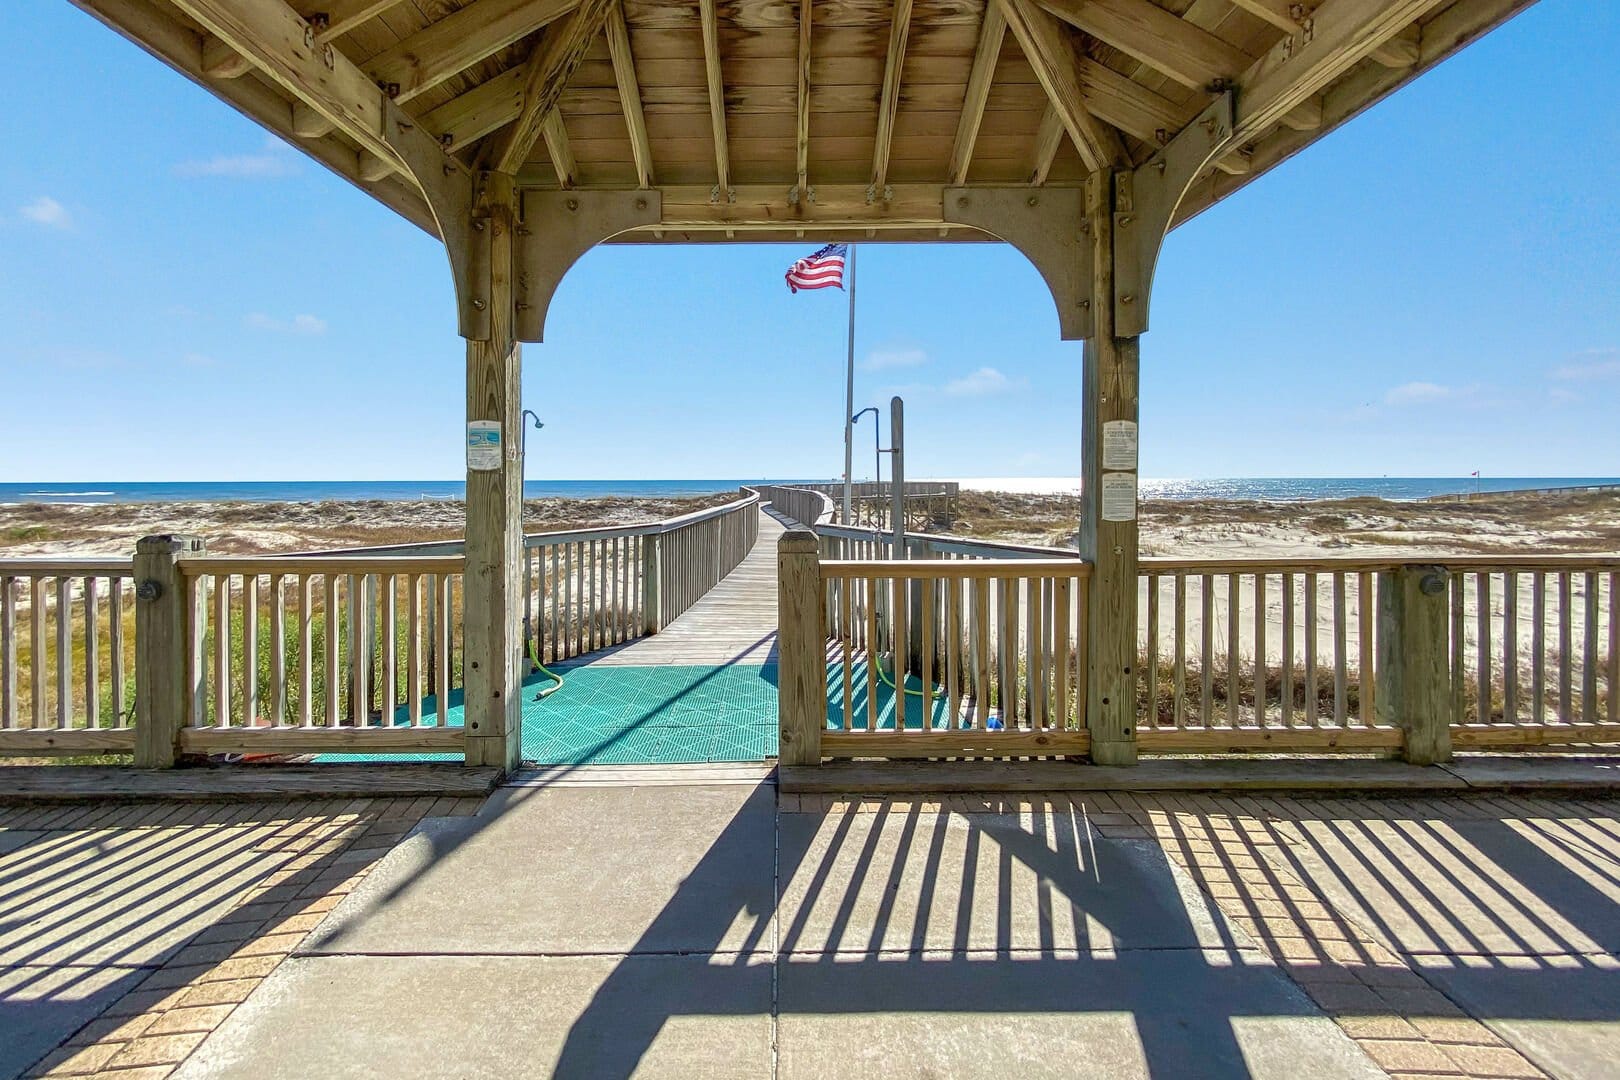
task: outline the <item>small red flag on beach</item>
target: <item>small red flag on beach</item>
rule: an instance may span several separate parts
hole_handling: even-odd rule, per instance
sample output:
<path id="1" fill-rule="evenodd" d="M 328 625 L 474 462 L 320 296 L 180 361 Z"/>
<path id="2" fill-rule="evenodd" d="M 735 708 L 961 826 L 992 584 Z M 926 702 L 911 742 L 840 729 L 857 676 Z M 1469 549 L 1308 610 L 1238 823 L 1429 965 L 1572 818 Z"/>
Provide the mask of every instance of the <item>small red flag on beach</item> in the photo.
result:
<path id="1" fill-rule="evenodd" d="M 792 292 L 830 287 L 843 288 L 843 275 L 847 245 L 842 243 L 827 244 L 807 258 L 797 260 L 785 275 L 788 286 Z"/>

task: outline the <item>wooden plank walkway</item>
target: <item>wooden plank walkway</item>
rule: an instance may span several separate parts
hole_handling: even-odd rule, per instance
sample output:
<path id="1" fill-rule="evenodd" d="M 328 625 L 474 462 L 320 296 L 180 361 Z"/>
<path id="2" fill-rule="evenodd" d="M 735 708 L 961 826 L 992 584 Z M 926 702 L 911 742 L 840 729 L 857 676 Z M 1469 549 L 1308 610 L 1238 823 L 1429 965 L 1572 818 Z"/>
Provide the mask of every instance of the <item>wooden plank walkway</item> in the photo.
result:
<path id="1" fill-rule="evenodd" d="M 761 510 L 758 541 L 742 563 L 694 605 L 657 634 L 582 656 L 555 667 L 560 671 L 587 664 L 637 666 L 674 665 L 764 664 L 776 662 L 777 602 L 777 543 L 785 528 L 776 518 Z"/>

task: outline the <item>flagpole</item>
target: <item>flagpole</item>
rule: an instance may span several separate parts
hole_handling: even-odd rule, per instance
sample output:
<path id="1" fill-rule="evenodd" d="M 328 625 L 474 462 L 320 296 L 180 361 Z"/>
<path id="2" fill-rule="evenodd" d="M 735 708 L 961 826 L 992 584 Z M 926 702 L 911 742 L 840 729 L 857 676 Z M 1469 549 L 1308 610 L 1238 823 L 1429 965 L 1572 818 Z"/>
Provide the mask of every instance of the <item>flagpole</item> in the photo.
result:
<path id="1" fill-rule="evenodd" d="M 853 414 L 855 326 L 855 275 L 856 245 L 852 242 L 849 246 L 848 270 L 849 274 L 848 299 L 849 303 L 846 381 L 844 484 L 842 522 L 845 526 L 852 524 Z"/>

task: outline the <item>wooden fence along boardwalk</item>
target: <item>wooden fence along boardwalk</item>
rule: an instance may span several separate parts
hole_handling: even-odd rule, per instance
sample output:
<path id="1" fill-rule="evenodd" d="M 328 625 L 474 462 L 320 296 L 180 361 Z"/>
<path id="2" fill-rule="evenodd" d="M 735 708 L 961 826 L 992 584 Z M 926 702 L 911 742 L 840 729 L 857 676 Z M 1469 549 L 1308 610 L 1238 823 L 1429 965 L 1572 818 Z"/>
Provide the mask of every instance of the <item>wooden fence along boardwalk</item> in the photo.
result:
<path id="1" fill-rule="evenodd" d="M 775 518 L 760 510 L 758 540 L 740 564 L 682 614 L 654 635 L 641 637 L 624 644 L 576 658 L 568 666 L 589 664 L 636 666 L 677 665 L 762 664 L 775 662 L 777 622 L 777 543 L 785 529 Z"/>

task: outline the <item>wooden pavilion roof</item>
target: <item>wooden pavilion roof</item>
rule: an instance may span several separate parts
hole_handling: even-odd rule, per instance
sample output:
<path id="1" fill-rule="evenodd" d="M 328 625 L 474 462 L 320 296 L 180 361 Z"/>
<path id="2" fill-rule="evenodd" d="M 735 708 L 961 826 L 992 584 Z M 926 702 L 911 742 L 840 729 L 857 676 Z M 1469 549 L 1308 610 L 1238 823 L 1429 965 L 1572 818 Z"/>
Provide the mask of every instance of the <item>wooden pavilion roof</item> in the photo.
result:
<path id="1" fill-rule="evenodd" d="M 523 188 L 658 189 L 662 222 L 627 236 L 638 241 L 811 236 L 882 232 L 891 238 L 983 238 L 976 230 L 944 222 L 938 206 L 946 188 L 968 185 L 1074 185 L 1098 167 L 1134 167 L 1149 159 L 1222 93 L 1232 91 L 1236 130 L 1229 148 L 1190 188 L 1175 218 L 1185 221 L 1532 3 L 1521 0 L 73 0 L 83 8 L 422 227 L 436 232 L 435 219 L 409 171 L 366 131 L 367 92 L 387 97 L 463 165 L 512 171 Z M 299 92 L 299 83 L 242 44 L 248 35 L 263 49 L 320 59 L 339 107 Z"/>

